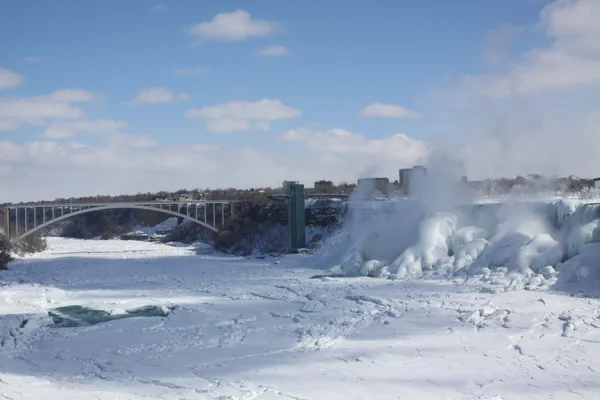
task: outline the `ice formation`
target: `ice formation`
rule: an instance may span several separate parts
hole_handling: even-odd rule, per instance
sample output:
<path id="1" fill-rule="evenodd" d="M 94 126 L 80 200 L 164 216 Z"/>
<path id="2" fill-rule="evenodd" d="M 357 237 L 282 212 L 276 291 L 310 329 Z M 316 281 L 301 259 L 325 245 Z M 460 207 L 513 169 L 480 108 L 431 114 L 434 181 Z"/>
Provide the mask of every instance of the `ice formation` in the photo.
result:
<path id="1" fill-rule="evenodd" d="M 532 202 L 454 206 L 446 212 L 433 212 L 417 202 L 405 201 L 389 202 L 386 209 L 380 208 L 376 210 L 354 209 L 344 229 L 325 246 L 322 252 L 334 272 L 349 275 L 359 275 L 397 279 L 440 278 L 458 281 L 477 280 L 493 284 L 505 290 L 526 288 L 530 289 L 552 285 L 560 278 L 562 282 L 573 282 L 600 278 L 600 204 L 586 204 L 570 200 L 559 200 L 548 202 Z"/>

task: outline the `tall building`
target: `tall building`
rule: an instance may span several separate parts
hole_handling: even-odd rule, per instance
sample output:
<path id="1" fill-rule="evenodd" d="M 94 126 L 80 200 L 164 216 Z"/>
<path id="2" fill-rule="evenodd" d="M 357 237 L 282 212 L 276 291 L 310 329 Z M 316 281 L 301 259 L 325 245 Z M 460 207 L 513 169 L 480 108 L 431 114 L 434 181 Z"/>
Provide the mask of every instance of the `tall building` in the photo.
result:
<path id="1" fill-rule="evenodd" d="M 411 184 L 413 187 L 415 182 L 427 176 L 427 167 L 417 165 L 410 168 L 399 169 L 399 186 L 401 191 L 406 195 L 411 195 Z"/>
<path id="2" fill-rule="evenodd" d="M 427 168 L 423 166 L 420 166 L 416 165 L 418 166 L 413 166 L 412 171 L 413 177 L 417 177 L 418 176 L 422 177 L 427 175 Z"/>
<path id="3" fill-rule="evenodd" d="M 400 191 L 404 194 L 408 194 L 409 190 L 409 185 L 411 169 L 409 168 L 399 169 L 399 180 L 398 182 Z"/>

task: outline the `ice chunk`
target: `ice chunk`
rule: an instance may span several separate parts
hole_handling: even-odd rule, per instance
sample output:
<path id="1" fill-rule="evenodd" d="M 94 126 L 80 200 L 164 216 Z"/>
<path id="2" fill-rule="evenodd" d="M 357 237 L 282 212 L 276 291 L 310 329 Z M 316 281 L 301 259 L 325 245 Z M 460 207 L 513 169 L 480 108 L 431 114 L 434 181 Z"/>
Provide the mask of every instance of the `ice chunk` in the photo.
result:
<path id="1" fill-rule="evenodd" d="M 571 228 L 566 240 L 567 244 L 567 256 L 570 258 L 578 254 L 581 248 L 588 243 L 596 242 L 600 242 L 600 220 L 597 219 L 585 224 L 577 224 Z"/>

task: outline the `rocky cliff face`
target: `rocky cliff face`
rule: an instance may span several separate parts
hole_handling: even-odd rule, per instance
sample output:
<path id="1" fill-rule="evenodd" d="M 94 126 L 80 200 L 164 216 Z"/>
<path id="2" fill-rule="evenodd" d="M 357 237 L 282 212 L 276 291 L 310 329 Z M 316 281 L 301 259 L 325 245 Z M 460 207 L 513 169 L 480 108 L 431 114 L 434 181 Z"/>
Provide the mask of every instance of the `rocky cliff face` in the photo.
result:
<path id="1" fill-rule="evenodd" d="M 256 252 L 263 253 L 281 253 L 289 250 L 288 242 L 289 238 L 287 224 L 287 205 L 283 202 L 264 205 L 254 205 L 248 208 L 244 213 L 228 223 L 226 227 L 218 235 L 210 236 L 205 229 L 192 223 L 185 222 L 168 234 L 165 240 L 189 243 L 196 241 L 210 241 L 218 250 L 230 252 L 235 254 L 248 255 Z M 306 238 L 308 247 L 316 246 L 320 241 L 338 227 L 347 212 L 344 202 L 325 200 L 306 202 Z"/>

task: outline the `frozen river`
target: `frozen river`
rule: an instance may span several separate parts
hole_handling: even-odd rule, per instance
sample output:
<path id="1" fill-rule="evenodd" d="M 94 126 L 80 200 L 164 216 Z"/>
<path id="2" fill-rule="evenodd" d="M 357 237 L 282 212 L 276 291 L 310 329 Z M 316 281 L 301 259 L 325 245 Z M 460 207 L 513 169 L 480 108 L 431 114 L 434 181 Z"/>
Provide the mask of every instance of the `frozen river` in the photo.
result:
<path id="1" fill-rule="evenodd" d="M 516 291 L 494 294 L 474 285 L 425 280 L 403 281 L 363 278 L 310 278 L 324 271 L 314 268 L 311 256 L 254 259 L 225 256 L 185 247 L 127 241 L 86 241 L 49 238 L 49 250 L 11 263 L 10 271 L 0 271 L 0 399 L 254 399 L 261 400 L 434 399 L 600 399 L 600 301 L 551 291 Z"/>

